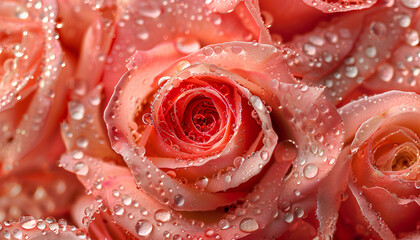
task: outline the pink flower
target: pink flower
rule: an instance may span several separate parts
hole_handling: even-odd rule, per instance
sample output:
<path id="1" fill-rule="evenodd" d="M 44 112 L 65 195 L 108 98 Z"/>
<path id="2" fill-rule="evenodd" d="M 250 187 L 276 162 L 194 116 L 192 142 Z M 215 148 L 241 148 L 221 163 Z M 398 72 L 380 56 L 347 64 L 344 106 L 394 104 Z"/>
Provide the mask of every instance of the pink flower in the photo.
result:
<path id="1" fill-rule="evenodd" d="M 392 91 L 364 98 L 350 103 L 340 108 L 339 112 L 344 122 L 345 130 L 345 144 L 337 165 L 319 191 L 330 189 L 333 191 L 325 191 L 319 195 L 324 201 L 318 210 L 318 214 L 321 220 L 321 234 L 332 235 L 334 222 L 339 218 L 340 224 L 350 225 L 352 235 L 365 238 L 384 239 L 391 239 L 400 238 L 415 239 L 419 237 L 418 227 L 420 210 L 419 206 L 420 182 L 419 154 L 420 150 L 419 139 L 420 130 L 416 121 L 419 116 L 420 96 L 414 93 Z M 338 231 L 339 236 L 345 230 L 339 224 Z M 341 208 L 337 213 L 341 201 Z"/>
<path id="2" fill-rule="evenodd" d="M 64 114 L 62 103 L 66 96 L 73 65 L 72 61 L 64 55 L 59 43 L 55 38 L 56 34 L 54 27 L 56 12 L 55 1 L 39 1 L 35 4 L 27 4 L 23 1 L 1 1 L 0 6 L 0 37 L 0 63 L 1 67 L 0 72 L 1 79 L 0 90 L 0 126 L 2 133 L 0 137 L 0 167 L 2 173 L 8 172 L 17 165 L 21 165 L 19 171 L 28 168 L 36 168 L 51 163 L 58 158 L 63 148 L 58 131 L 58 122 Z"/>
<path id="3" fill-rule="evenodd" d="M 419 92 L 419 73 L 418 66 L 419 38 L 418 11 L 416 1 L 400 1 L 379 1 L 373 5 L 374 1 L 360 5 L 359 9 L 368 7 L 360 11 L 352 11 L 341 13 L 326 14 L 308 8 L 308 13 L 303 13 L 313 20 L 308 24 L 300 18 L 295 18 L 296 22 L 307 28 L 297 32 L 302 35 L 293 34 L 293 40 L 285 42 L 287 47 L 285 51 L 288 64 L 293 74 L 304 81 L 313 83 L 322 86 L 326 86 L 326 94 L 331 101 L 341 106 L 360 95 L 382 92 L 393 90 L 414 91 Z M 271 34 L 284 34 L 274 28 Z M 290 40 L 292 36 L 285 34 L 286 40 Z M 277 15 L 273 13 L 274 27 Z M 317 7 L 323 6 L 318 4 Z"/>
<path id="4" fill-rule="evenodd" d="M 211 37 L 212 31 L 218 29 L 218 24 L 204 20 L 222 17 L 221 24 L 235 21 L 235 14 L 242 11 L 241 16 L 251 16 L 256 9 L 246 1 L 231 5 L 236 7 L 226 15 L 212 11 L 202 7 L 193 8 L 204 14 L 196 26 L 209 26 L 207 35 L 195 26 L 189 29 L 189 34 L 179 37 L 179 31 L 190 25 L 177 24 L 178 29 L 160 43 L 167 36 L 150 31 L 145 39 L 130 40 L 137 35 L 125 32 L 138 21 L 145 20 L 140 26 L 155 26 L 156 22 L 164 24 L 182 17 L 175 15 L 169 18 L 165 15 L 174 5 L 167 6 L 156 15 L 137 18 L 130 15 L 117 24 L 116 35 L 101 85 L 88 91 L 85 96 L 75 96 L 69 107 L 69 117 L 63 127 L 63 135 L 69 153 L 61 158 L 61 164 L 68 170 L 76 174 L 95 199 L 89 206 L 82 224 L 88 224 L 96 211 L 102 211 L 100 219 L 112 217 L 118 227 L 110 227 L 94 221 L 91 229 L 97 237 L 98 229 L 123 229 L 137 238 L 189 237 L 258 238 L 280 236 L 289 226 L 315 209 L 317 183 L 324 178 L 334 164 L 341 144 L 342 128 L 338 114 L 324 96 L 322 89 L 297 83 L 289 73 L 281 53 L 274 46 L 253 42 L 232 42 L 208 45 L 200 49 L 201 44 L 235 39 L 223 33 L 220 38 Z M 129 56 L 128 47 L 136 43 L 139 50 L 131 57 L 127 66 L 128 71 L 123 74 L 121 56 Z M 257 31 L 253 31 L 250 40 L 257 35 L 263 43 L 265 32 L 258 30 L 258 20 L 250 19 L 256 23 Z M 215 0 L 217 10 L 229 7 Z M 105 101 L 100 101 L 102 88 L 105 93 Z M 139 28 L 129 32 L 142 34 Z M 235 28 L 240 33 L 245 28 Z M 111 90 L 113 94 L 107 104 Z M 194 11 L 191 16 L 199 17 Z M 103 121 L 108 128 L 105 132 Z"/>

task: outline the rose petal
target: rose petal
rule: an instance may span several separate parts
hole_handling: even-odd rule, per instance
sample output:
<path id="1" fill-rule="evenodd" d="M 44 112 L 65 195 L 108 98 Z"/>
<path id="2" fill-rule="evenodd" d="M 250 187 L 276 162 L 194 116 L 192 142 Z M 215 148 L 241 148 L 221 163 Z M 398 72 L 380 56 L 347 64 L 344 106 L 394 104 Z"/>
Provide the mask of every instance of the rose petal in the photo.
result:
<path id="1" fill-rule="evenodd" d="M 133 54 L 135 50 L 148 50 L 165 40 L 176 41 L 179 51 L 186 53 L 191 53 L 197 51 L 202 44 L 206 44 L 236 40 L 248 40 L 257 39 L 260 33 L 260 29 L 256 23 L 262 19 L 252 19 L 256 14 L 251 15 L 249 12 L 255 12 L 255 9 L 246 9 L 254 6 L 247 1 L 238 3 L 232 3 L 231 7 L 237 5 L 233 12 L 225 13 L 217 12 L 211 7 L 206 5 L 202 6 L 202 1 L 178 1 L 174 2 L 170 1 L 164 4 L 159 1 L 150 0 L 141 2 L 133 1 L 120 1 L 122 15 L 117 28 L 113 46 L 107 60 L 106 70 L 104 74 L 104 84 L 114 86 L 121 77 L 125 71 L 125 60 Z M 105 88 L 105 94 L 107 100 L 112 95 L 112 89 Z"/>
<path id="2" fill-rule="evenodd" d="M 19 222 L 13 222 L 8 224 L 4 223 L 4 227 L 1 223 L 0 226 L 0 233 L 2 237 L 1 239 L 16 239 L 45 240 L 63 239 L 68 240 L 75 239 L 73 240 L 78 240 L 82 238 L 86 238 L 87 234 L 82 230 L 77 229 L 70 225 L 57 223 L 55 219 L 51 218 L 44 219 L 36 219 L 30 216 L 23 216 Z"/>
<path id="3" fill-rule="evenodd" d="M 337 221 L 339 214 L 338 212 L 341 204 L 342 198 L 341 200 L 342 193 L 347 189 L 348 178 L 350 171 L 351 158 L 342 153 L 349 153 L 349 147 L 344 148 L 332 170 L 330 172 L 320 185 L 318 189 L 317 198 L 317 205 L 316 214 L 320 224 L 319 229 L 319 236 L 323 239 L 328 239 L 328 237 L 332 238 L 334 235 Z"/>
<path id="4" fill-rule="evenodd" d="M 376 3 L 376 0 L 371 1 L 369 0 L 361 0 L 363 1 L 355 0 L 342 0 L 338 1 L 318 0 L 303 0 L 305 3 L 327 13 L 332 12 L 342 12 L 354 10 L 359 10 L 370 7 Z"/>
<path id="5" fill-rule="evenodd" d="M 363 193 L 357 187 L 353 182 L 354 181 L 350 180 L 348 185 L 351 193 L 353 195 L 357 202 L 360 207 L 361 212 L 365 218 L 366 220 L 376 233 L 383 239 L 396 239 L 395 236 L 384 221 L 378 214 L 371 206 L 367 200 L 362 196 Z"/>
<path id="6" fill-rule="evenodd" d="M 319 79 L 318 83 L 327 86 L 326 93 L 335 103 L 338 103 L 357 87 L 372 76 L 383 62 L 387 61 L 387 53 L 392 52 L 404 41 L 403 37 L 408 30 L 406 24 L 399 19 L 406 18 L 410 21 L 415 13 L 415 9 L 407 8 L 402 2 L 396 1 L 391 7 L 383 3 L 377 5 L 371 8 L 355 14 L 346 14 L 338 18 L 341 19 L 354 17 L 354 24 L 350 29 L 362 28 L 359 34 L 353 34 L 356 41 L 352 44 L 353 48 L 340 63 L 332 72 L 325 72 L 321 79 L 318 75 L 312 75 L 310 71 L 303 71 L 309 64 L 313 70 L 325 64 L 320 57 L 311 59 L 300 61 L 294 71 L 299 76 L 299 72 L 308 72 L 308 74 L 300 74 L 304 80 L 307 79 L 311 81 L 314 79 Z M 314 45 L 303 45 L 301 52 L 304 50 L 308 53 L 316 53 L 317 49 Z M 349 49 L 343 48 L 343 51 L 338 50 L 339 57 Z M 346 31 L 350 38 L 352 30 Z M 338 51 L 331 49 L 330 52 L 334 54 Z M 394 11 L 395 8 L 402 12 Z M 321 73 L 315 70 L 315 74 Z M 365 16 L 356 16 L 360 14 Z M 327 55 L 326 59 L 330 59 Z"/>

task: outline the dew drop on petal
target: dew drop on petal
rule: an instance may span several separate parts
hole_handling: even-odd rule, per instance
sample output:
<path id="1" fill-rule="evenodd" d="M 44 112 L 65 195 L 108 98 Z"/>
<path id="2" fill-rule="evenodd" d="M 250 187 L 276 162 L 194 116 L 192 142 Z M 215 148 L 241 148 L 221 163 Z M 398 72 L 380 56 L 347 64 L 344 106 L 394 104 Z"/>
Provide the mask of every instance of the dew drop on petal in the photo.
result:
<path id="1" fill-rule="evenodd" d="M 36 227 L 37 221 L 33 218 L 35 217 L 29 216 L 22 216 L 19 218 L 19 222 L 22 228 L 27 229 L 32 229 Z"/>
<path id="2" fill-rule="evenodd" d="M 259 225 L 257 221 L 255 219 L 251 218 L 246 218 L 241 221 L 239 226 L 240 230 L 244 231 L 245 232 L 253 232 L 259 229 Z"/>
<path id="3" fill-rule="evenodd" d="M 119 215 L 119 216 L 123 214 L 125 210 L 123 206 L 118 204 L 114 206 L 114 213 L 115 215 Z"/>
<path id="4" fill-rule="evenodd" d="M 387 63 L 385 63 L 378 67 L 378 72 L 380 79 L 386 82 L 390 82 L 394 75 L 394 70 L 393 66 Z"/>
<path id="5" fill-rule="evenodd" d="M 350 78 L 354 78 L 357 77 L 358 73 L 358 69 L 357 66 L 347 66 L 345 69 L 345 75 Z"/>
<path id="6" fill-rule="evenodd" d="M 374 35 L 378 37 L 384 37 L 386 35 L 387 31 L 386 25 L 384 23 L 380 22 L 373 21 L 370 25 L 370 32 Z"/>
<path id="7" fill-rule="evenodd" d="M 284 221 L 288 223 L 291 223 L 293 221 L 294 217 L 291 213 L 285 213 L 284 217 L 283 218 Z"/>
<path id="8" fill-rule="evenodd" d="M 226 219 L 222 219 L 219 221 L 219 225 L 220 229 L 225 229 L 229 228 L 229 224 L 230 225 L 228 221 Z"/>
<path id="9" fill-rule="evenodd" d="M 136 223 L 135 228 L 135 229 L 138 235 L 143 236 L 147 236 L 152 232 L 153 228 L 153 226 L 149 221 L 145 220 L 140 220 Z"/>
<path id="10" fill-rule="evenodd" d="M 367 56 L 369 57 L 372 58 L 376 57 L 377 53 L 377 50 L 375 46 L 368 46 L 365 50 L 366 57 Z"/>
<path id="11" fill-rule="evenodd" d="M 199 188 L 203 188 L 207 187 L 209 181 L 207 177 L 203 176 L 201 177 L 197 180 L 196 184 Z"/>
<path id="12" fill-rule="evenodd" d="M 89 170 L 88 166 L 87 166 L 82 162 L 77 162 L 73 167 L 73 171 L 78 175 L 84 176 L 87 175 L 87 174 Z"/>
<path id="13" fill-rule="evenodd" d="M 308 55 L 312 56 L 316 54 L 316 47 L 313 45 L 309 43 L 305 43 L 303 46 L 303 52 L 307 55 Z"/>
<path id="14" fill-rule="evenodd" d="M 159 222 L 166 222 L 170 221 L 171 217 L 171 215 L 169 211 L 162 209 L 161 209 L 157 211 L 156 212 L 154 216 L 155 220 Z"/>
<path id="15" fill-rule="evenodd" d="M 183 196 L 179 194 L 177 194 L 176 196 L 175 194 L 174 201 L 177 206 L 182 206 L 184 204 L 185 200 Z"/>
<path id="16" fill-rule="evenodd" d="M 405 6 L 409 8 L 418 8 L 420 5 L 420 0 L 402 0 L 402 2 L 404 5 Z"/>
<path id="17" fill-rule="evenodd" d="M 305 177 L 309 179 L 314 178 L 318 173 L 318 168 L 315 164 L 311 163 L 310 163 L 306 165 L 303 170 L 304 177 Z"/>
<path id="18" fill-rule="evenodd" d="M 410 29 L 406 32 L 405 36 L 406 42 L 406 43 L 411 46 L 416 46 L 419 42 L 419 34 L 416 30 Z"/>
<path id="19" fill-rule="evenodd" d="M 72 101 L 69 104 L 69 113 L 71 118 L 75 120 L 79 120 L 83 119 L 85 113 L 85 109 L 83 105 L 83 104 Z"/>
<path id="20" fill-rule="evenodd" d="M 180 37 L 176 39 L 176 45 L 179 51 L 180 51 L 183 53 L 189 54 L 195 52 L 199 50 L 201 46 L 200 47 L 200 42 L 196 39 L 194 38 Z"/>

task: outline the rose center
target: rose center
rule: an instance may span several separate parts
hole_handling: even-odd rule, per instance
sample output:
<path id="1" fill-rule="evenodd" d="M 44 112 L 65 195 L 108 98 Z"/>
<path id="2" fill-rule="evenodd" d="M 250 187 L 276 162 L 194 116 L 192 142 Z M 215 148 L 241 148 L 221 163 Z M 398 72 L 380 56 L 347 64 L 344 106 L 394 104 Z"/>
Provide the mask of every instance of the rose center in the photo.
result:
<path id="1" fill-rule="evenodd" d="M 392 170 L 395 171 L 403 170 L 408 168 L 414 164 L 415 162 L 419 160 L 419 154 L 417 150 L 412 148 L 412 147 L 407 146 L 398 150 L 395 155 L 392 164 Z"/>

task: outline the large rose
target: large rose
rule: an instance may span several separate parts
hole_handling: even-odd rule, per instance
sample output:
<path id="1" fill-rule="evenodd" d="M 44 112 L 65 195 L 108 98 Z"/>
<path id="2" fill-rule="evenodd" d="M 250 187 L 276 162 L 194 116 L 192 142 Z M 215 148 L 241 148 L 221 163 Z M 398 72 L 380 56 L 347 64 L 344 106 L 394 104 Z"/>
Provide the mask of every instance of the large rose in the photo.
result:
<path id="1" fill-rule="evenodd" d="M 280 236 L 292 224 L 297 223 L 316 207 L 316 187 L 335 163 L 341 144 L 342 131 L 338 114 L 323 95 L 323 89 L 297 83 L 290 75 L 283 61 L 283 55 L 274 46 L 256 43 L 236 42 L 210 45 L 185 57 L 176 41 L 163 43 L 148 51 L 139 51 L 129 60 L 128 69 L 117 85 L 103 115 L 100 96 L 101 86 L 93 90 L 78 102 L 77 109 L 71 106 L 68 124 L 63 125 L 63 134 L 69 153 L 63 156 L 61 162 L 65 168 L 77 174 L 80 180 L 96 199 L 87 209 L 85 217 L 90 217 L 101 206 L 118 224 L 133 236 L 158 239 L 163 237 L 242 238 L 259 238 Z M 108 128 L 108 135 L 102 131 L 102 115 Z"/>
<path id="2" fill-rule="evenodd" d="M 331 189 L 320 194 L 326 199 L 318 212 L 321 219 L 321 232 L 328 235 L 334 232 L 328 227 L 336 221 L 339 202 L 342 201 L 338 216 L 339 220 L 338 235 L 343 234 L 346 228 L 340 228 L 346 225 L 350 226 L 351 236 L 358 237 L 380 239 L 391 239 L 400 238 L 415 239 L 419 237 L 419 217 L 420 211 L 419 200 L 420 188 L 419 184 L 420 176 L 419 154 L 420 150 L 419 139 L 420 130 L 418 125 L 420 96 L 414 93 L 392 91 L 361 99 L 348 104 L 340 108 L 339 112 L 345 124 L 345 145 L 338 162 L 323 187 Z M 335 191 L 336 197 L 331 193 Z"/>
<path id="3" fill-rule="evenodd" d="M 2 172 L 8 172 L 17 165 L 21 165 L 20 170 L 47 165 L 57 159 L 63 149 L 58 130 L 58 124 L 65 111 L 62 105 L 67 93 L 67 88 L 71 79 L 72 61 L 64 55 L 56 36 L 55 28 L 56 6 L 54 1 L 38 1 L 32 4 L 25 1 L 1 1 L 0 6 L 0 67 L 1 82 L 0 87 L 0 167 Z"/>
<path id="4" fill-rule="evenodd" d="M 283 15 L 268 8 L 267 12 L 272 14 L 273 24 L 271 31 L 273 35 L 279 34 L 285 40 L 288 64 L 293 74 L 304 81 L 326 86 L 326 94 L 334 103 L 343 105 L 360 94 L 369 94 L 386 91 L 390 89 L 419 92 L 419 73 L 418 62 L 419 24 L 418 3 L 414 1 L 396 0 L 398 1 L 367 1 L 354 9 L 352 3 L 364 1 L 340 1 L 344 7 L 329 7 L 319 1 L 313 5 L 326 13 L 317 10 L 308 6 L 300 8 L 301 12 L 295 12 L 306 17 L 294 17 L 296 28 L 290 29 L 281 22 Z M 338 13 L 333 13 L 335 11 L 362 9 L 361 10 Z M 294 0 L 292 6 L 304 4 Z M 312 20 L 309 24 L 303 20 L 308 18 Z M 269 1 L 262 1 L 264 7 Z"/>

